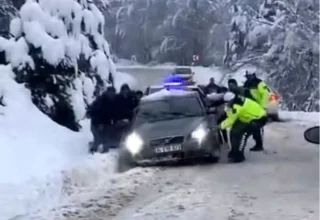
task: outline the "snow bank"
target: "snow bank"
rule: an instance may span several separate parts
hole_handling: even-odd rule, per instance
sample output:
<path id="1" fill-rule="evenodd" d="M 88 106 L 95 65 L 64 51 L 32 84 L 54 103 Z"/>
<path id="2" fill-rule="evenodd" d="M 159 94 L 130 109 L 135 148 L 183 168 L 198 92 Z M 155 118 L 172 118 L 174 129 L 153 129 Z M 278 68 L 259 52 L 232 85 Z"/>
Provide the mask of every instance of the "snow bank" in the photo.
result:
<path id="1" fill-rule="evenodd" d="M 58 125 L 52 121 L 35 107 L 31 101 L 30 92 L 22 85 L 17 84 L 13 79 L 13 74 L 11 70 L 11 66 L 0 66 L 0 82 L 1 94 L 4 98 L 3 102 L 6 106 L 0 106 L 0 209 L 0 219 L 8 219 L 34 211 L 38 209 L 45 210 L 56 206 L 70 193 L 80 187 L 88 187 L 95 186 L 101 181 L 109 177 L 115 170 L 114 164 L 117 156 L 113 153 L 106 155 L 100 155 L 88 156 L 87 149 L 87 144 L 91 137 L 87 127 L 82 133 L 76 133 Z"/>
<path id="2" fill-rule="evenodd" d="M 149 185 L 158 169 L 150 168 L 135 168 L 124 173 L 112 175 L 111 177 L 103 179 L 99 182 L 91 182 L 90 187 L 78 187 L 76 191 L 70 196 L 61 201 L 61 203 L 55 209 L 49 210 L 40 210 L 27 216 L 30 219 L 48 219 L 52 220 L 85 219 L 96 219 L 99 215 L 105 219 L 112 219 L 120 210 L 129 205 L 135 198 L 138 191 Z M 92 176 L 88 176 L 89 179 Z"/>
<path id="3" fill-rule="evenodd" d="M 292 120 L 297 122 L 306 124 L 311 125 L 319 125 L 320 115 L 320 113 L 318 112 L 297 112 L 291 111 L 293 112 L 287 111 L 280 111 L 279 113 L 279 117 L 283 120 Z"/>

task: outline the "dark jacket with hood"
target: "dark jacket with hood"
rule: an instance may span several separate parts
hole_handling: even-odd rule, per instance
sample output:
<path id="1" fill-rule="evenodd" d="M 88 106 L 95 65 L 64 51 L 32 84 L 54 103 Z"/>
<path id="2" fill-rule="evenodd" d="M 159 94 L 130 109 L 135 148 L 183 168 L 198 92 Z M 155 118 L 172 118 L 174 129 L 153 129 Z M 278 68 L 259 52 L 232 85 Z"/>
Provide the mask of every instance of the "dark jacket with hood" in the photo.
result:
<path id="1" fill-rule="evenodd" d="M 210 83 L 204 88 L 204 92 L 205 94 L 218 93 L 222 93 L 223 91 L 222 92 L 222 87 L 221 87 L 214 83 Z"/>
<path id="2" fill-rule="evenodd" d="M 111 92 L 107 90 L 107 91 L 102 94 L 102 95 L 97 97 L 96 99 L 91 105 L 88 110 L 88 114 L 91 119 L 91 123 L 94 125 L 102 125 L 111 124 L 115 117 L 115 111 L 116 97 L 109 94 Z"/>
<path id="3" fill-rule="evenodd" d="M 131 120 L 133 116 L 134 110 L 138 105 L 139 101 L 139 100 L 135 92 L 130 90 L 129 86 L 126 84 L 125 84 L 121 87 L 119 95 L 118 93 L 116 97 L 116 120 L 120 120 L 125 119 Z M 126 96 L 123 94 L 124 90 L 127 90 L 127 94 Z"/>

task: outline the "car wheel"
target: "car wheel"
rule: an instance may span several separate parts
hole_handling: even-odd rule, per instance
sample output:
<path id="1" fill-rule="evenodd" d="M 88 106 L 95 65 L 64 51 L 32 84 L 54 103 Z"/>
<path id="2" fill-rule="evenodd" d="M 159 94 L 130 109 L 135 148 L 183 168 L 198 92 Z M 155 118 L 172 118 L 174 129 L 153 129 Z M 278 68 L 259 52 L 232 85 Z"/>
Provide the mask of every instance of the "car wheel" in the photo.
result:
<path id="1" fill-rule="evenodd" d="M 277 114 L 273 114 L 268 116 L 271 121 L 277 121 L 275 122 L 280 121 L 279 115 Z"/>
<path id="2" fill-rule="evenodd" d="M 129 170 L 136 166 L 131 155 L 128 151 L 124 150 L 120 150 L 118 159 L 117 168 L 118 172 L 121 173 Z"/>
<path id="3" fill-rule="evenodd" d="M 213 149 L 211 153 L 210 153 L 208 157 L 208 161 L 211 163 L 215 163 L 219 162 L 220 158 L 220 154 L 221 152 L 220 148 L 216 148 L 214 149 Z"/>

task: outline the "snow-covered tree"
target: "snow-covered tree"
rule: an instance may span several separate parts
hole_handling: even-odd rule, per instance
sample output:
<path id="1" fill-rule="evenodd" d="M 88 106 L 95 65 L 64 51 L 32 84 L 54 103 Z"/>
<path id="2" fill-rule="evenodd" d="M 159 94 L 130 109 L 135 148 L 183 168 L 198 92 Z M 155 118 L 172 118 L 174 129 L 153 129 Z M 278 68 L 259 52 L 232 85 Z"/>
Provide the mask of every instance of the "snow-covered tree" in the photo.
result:
<path id="1" fill-rule="evenodd" d="M 191 65 L 193 55 L 199 55 L 200 59 L 198 64 L 203 64 L 203 59 L 207 54 L 207 46 L 209 41 L 210 31 L 215 21 L 215 7 L 211 0 L 189 0 L 187 1 L 176 1 L 174 6 L 177 9 L 171 18 L 171 26 L 165 35 L 160 48 L 161 48 L 162 53 L 178 63 L 184 65 Z"/>
<path id="2" fill-rule="evenodd" d="M 10 24 L 10 31 L 13 38 L 7 39 L 0 37 L 0 52 L 5 52 L 6 62 L 10 64 L 16 76 L 16 81 L 24 84 L 31 92 L 33 102 L 40 110 L 47 114 L 55 121 L 73 130 L 79 130 L 78 122 L 85 116 L 86 107 L 100 91 L 110 84 L 110 80 L 115 73 L 115 67 L 110 58 L 109 46 L 104 37 L 104 16 L 94 3 L 88 0 L 27 0 L 20 9 L 19 16 L 13 19 Z"/>
<path id="3" fill-rule="evenodd" d="M 114 39 L 112 42 L 112 47 L 115 53 L 120 54 L 125 58 L 130 59 L 130 57 L 135 56 L 138 62 L 147 63 L 155 58 L 157 51 L 156 45 L 160 45 L 162 36 L 157 36 L 157 27 L 164 21 L 167 11 L 166 0 L 132 0 L 130 1 L 122 1 L 120 7 L 117 7 L 112 16 L 115 18 Z"/>
<path id="4" fill-rule="evenodd" d="M 0 28 L 1 26 L 0 36 L 9 37 L 9 28 L 10 20 L 18 14 L 17 10 L 14 5 L 13 2 L 6 0 L 0 0 Z"/>
<path id="5" fill-rule="evenodd" d="M 200 1 L 190 0 L 186 1 L 178 0 L 123 0 L 113 4 L 117 10 L 112 10 L 113 14 L 106 15 L 115 18 L 115 27 L 110 29 L 114 31 L 114 36 L 108 35 L 108 37 L 112 42 L 112 47 L 114 52 L 129 60 L 132 55 L 137 56 L 137 61 L 143 63 L 147 63 L 151 61 L 165 62 L 169 61 L 181 64 L 190 64 L 192 61 L 192 55 L 196 54 L 200 55 L 201 63 L 210 51 L 207 45 L 210 40 L 210 31 L 216 19 L 215 12 L 217 4 L 210 0 L 198 0 Z"/>
<path id="6" fill-rule="evenodd" d="M 263 0 L 258 11 L 248 6 L 244 8 L 248 13 L 252 13 L 251 18 L 247 24 L 248 30 L 245 37 L 247 44 L 245 50 L 237 51 L 233 51 L 233 59 L 226 59 L 230 68 L 248 64 L 256 66 L 264 71 L 271 86 L 274 89 L 281 95 L 286 107 L 291 110 L 319 111 L 319 4 L 314 1 Z M 226 50 L 228 56 L 231 50 Z M 234 35 L 231 32 L 230 36 Z"/>
<path id="7" fill-rule="evenodd" d="M 228 66 L 236 60 L 242 55 L 246 48 L 246 37 L 248 30 L 248 20 L 247 15 L 245 11 L 243 11 L 241 7 L 236 5 L 233 5 L 231 15 L 233 16 L 231 22 L 230 27 L 231 25 L 230 35 L 229 39 L 226 43 L 225 47 L 226 51 L 226 54 L 224 59 L 224 63 L 228 65 Z"/>

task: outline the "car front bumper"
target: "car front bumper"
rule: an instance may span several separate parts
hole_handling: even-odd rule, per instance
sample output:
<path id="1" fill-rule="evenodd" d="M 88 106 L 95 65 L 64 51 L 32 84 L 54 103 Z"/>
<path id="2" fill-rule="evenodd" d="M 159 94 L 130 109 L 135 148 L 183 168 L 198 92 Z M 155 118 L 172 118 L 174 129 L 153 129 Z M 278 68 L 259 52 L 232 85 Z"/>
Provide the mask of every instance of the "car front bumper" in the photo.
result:
<path id="1" fill-rule="evenodd" d="M 150 147 L 146 147 L 138 154 L 133 156 L 133 160 L 134 160 L 136 164 L 151 164 L 164 162 L 177 161 L 185 159 L 198 158 L 202 158 L 210 155 L 210 153 L 207 147 L 209 143 L 202 143 L 201 146 L 198 142 L 194 141 L 190 141 L 188 142 L 184 142 L 182 145 L 181 150 L 177 151 L 168 152 L 162 153 L 157 153 L 155 152 L 155 148 L 148 146 Z"/>

